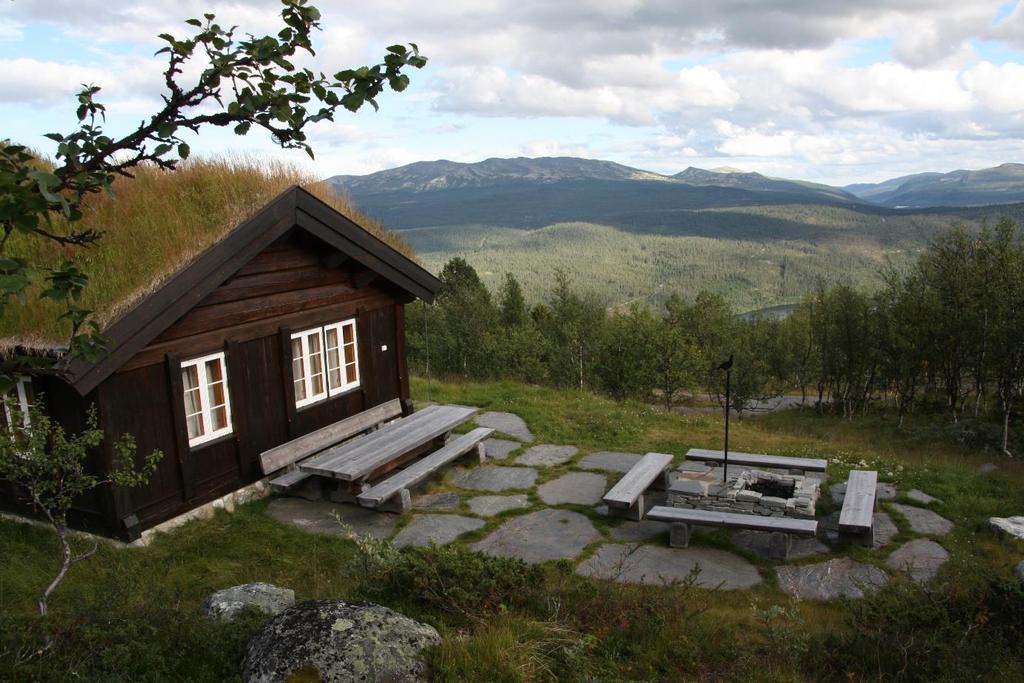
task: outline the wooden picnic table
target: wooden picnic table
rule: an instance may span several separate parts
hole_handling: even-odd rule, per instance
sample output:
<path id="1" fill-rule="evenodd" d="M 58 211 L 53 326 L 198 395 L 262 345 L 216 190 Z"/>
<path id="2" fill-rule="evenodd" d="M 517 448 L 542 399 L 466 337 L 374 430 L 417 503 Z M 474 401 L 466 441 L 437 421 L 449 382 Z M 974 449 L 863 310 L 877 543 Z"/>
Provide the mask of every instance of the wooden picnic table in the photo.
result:
<path id="1" fill-rule="evenodd" d="M 375 431 L 329 448 L 298 465 L 302 472 L 329 477 L 345 481 L 360 481 L 387 465 L 399 459 L 405 454 L 449 432 L 455 427 L 469 420 L 478 412 L 478 408 L 456 405 L 433 405 L 409 416 L 388 424 Z"/>

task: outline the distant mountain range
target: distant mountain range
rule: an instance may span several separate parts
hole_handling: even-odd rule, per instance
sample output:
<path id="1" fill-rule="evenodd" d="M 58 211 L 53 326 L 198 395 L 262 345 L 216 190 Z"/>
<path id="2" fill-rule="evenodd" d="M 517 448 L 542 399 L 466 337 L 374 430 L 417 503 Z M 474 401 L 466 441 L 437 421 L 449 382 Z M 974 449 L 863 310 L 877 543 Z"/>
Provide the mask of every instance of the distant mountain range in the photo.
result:
<path id="1" fill-rule="evenodd" d="M 895 178 L 876 184 L 857 184 L 846 186 L 844 190 L 866 201 L 889 207 L 920 208 L 942 206 L 978 206 L 1024 202 L 1024 164 L 1005 163 L 996 167 L 978 170 L 958 170 L 943 174 L 930 172 L 916 174 Z"/>
<path id="2" fill-rule="evenodd" d="M 557 269 L 563 269 L 603 295 L 614 306 L 636 301 L 658 302 L 674 291 L 689 295 L 706 288 L 727 296 L 740 310 L 794 302 L 823 279 L 842 279 L 868 287 L 878 284 L 883 266 L 909 262 L 936 232 L 956 222 L 976 225 L 1006 215 L 1024 226 L 1024 164 L 1005 164 L 988 170 L 916 174 L 879 183 L 836 187 L 725 168 L 711 169 L 688 168 L 674 175 L 659 174 L 607 161 L 561 157 L 490 159 L 478 163 L 420 162 L 363 176 L 335 176 L 326 181 L 350 196 L 358 207 L 401 233 L 434 271 L 455 254 L 467 257 L 490 286 L 496 287 L 503 272 L 520 274 L 528 297 L 543 300 Z"/>

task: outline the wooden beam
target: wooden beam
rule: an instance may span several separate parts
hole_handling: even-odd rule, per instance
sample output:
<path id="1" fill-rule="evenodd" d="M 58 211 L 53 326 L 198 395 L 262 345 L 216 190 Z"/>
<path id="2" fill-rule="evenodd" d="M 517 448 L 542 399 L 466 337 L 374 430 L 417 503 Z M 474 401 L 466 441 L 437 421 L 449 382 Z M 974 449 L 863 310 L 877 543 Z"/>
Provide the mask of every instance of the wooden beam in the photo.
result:
<path id="1" fill-rule="evenodd" d="M 339 251 L 333 251 L 320 256 L 320 262 L 323 267 L 330 269 L 336 269 L 350 261 L 351 257 Z"/>
<path id="2" fill-rule="evenodd" d="M 352 284 L 355 289 L 361 289 L 369 285 L 380 277 L 380 274 L 368 269 L 357 274 L 352 280 Z"/>

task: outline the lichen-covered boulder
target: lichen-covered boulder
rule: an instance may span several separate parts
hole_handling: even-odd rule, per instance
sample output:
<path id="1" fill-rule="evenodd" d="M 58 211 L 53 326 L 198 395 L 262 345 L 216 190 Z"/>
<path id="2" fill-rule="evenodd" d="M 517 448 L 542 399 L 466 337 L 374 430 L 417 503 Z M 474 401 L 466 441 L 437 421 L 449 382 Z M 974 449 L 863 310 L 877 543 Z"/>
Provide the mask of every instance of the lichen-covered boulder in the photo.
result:
<path id="1" fill-rule="evenodd" d="M 259 582 L 235 586 L 215 592 L 204 601 L 204 607 L 207 617 L 214 621 L 227 622 L 233 621 L 245 607 L 253 607 L 269 615 L 276 615 L 295 603 L 295 595 L 293 590 Z"/>
<path id="2" fill-rule="evenodd" d="M 339 600 L 317 600 L 297 604 L 271 619 L 249 644 L 243 663 L 242 678 L 245 683 L 284 683 L 294 676 L 331 683 L 362 682 L 408 682 L 425 680 L 425 664 L 421 656 L 423 649 L 440 644 L 440 636 L 434 628 L 389 609 L 369 602 L 350 602 Z"/>

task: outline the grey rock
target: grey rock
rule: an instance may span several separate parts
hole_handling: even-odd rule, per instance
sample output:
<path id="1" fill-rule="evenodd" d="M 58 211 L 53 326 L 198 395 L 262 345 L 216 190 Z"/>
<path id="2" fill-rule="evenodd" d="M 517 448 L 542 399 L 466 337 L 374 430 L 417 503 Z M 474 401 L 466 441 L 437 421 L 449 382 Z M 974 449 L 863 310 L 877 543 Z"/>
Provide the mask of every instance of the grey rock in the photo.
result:
<path id="1" fill-rule="evenodd" d="M 457 508 L 460 503 L 460 499 L 459 495 L 453 492 L 442 492 L 438 493 L 417 495 L 412 497 L 412 505 L 415 509 L 438 510 L 449 510 Z"/>
<path id="2" fill-rule="evenodd" d="M 501 491 L 511 489 L 526 489 L 532 487 L 538 475 L 537 470 L 524 467 L 483 466 L 467 470 L 462 470 L 455 475 L 454 481 L 457 486 L 465 489 L 491 491 Z"/>
<path id="3" fill-rule="evenodd" d="M 1024 581 L 1024 561 L 1021 561 L 1015 568 L 1015 573 L 1018 578 Z"/>
<path id="4" fill-rule="evenodd" d="M 392 542 L 396 547 L 414 546 L 423 547 L 431 545 L 445 545 L 451 542 L 461 535 L 470 531 L 478 529 L 484 525 L 484 520 L 459 515 L 441 514 L 425 514 L 414 516 L 410 522 L 396 535 Z"/>
<path id="5" fill-rule="evenodd" d="M 422 656 L 423 650 L 440 644 L 441 639 L 435 628 L 373 603 L 336 600 L 317 600 L 297 604 L 271 619 L 250 642 L 242 666 L 242 680 L 246 683 L 281 683 L 306 674 L 302 680 L 317 680 L 333 683 L 377 681 L 400 682 L 426 681 L 426 668 Z"/>
<path id="6" fill-rule="evenodd" d="M 495 556 L 518 558 L 530 563 L 537 563 L 550 560 L 573 559 L 588 545 L 600 539 L 600 535 L 589 520 L 583 515 L 575 512 L 555 509 L 544 509 L 510 519 L 485 538 L 471 546 L 473 550 Z"/>
<path id="7" fill-rule="evenodd" d="M 932 511 L 912 506 L 893 503 L 892 508 L 904 516 L 915 533 L 929 535 L 946 535 L 953 529 L 953 523 Z"/>
<path id="8" fill-rule="evenodd" d="M 668 532 L 670 524 L 663 522 L 651 520 L 645 520 L 641 521 L 625 521 L 609 531 L 614 540 L 625 542 L 636 542 L 650 539 Z"/>
<path id="9" fill-rule="evenodd" d="M 989 519 L 990 525 L 995 529 L 1018 539 L 1024 540 L 1024 516 L 1015 516 L 1004 518 L 993 517 Z"/>
<path id="10" fill-rule="evenodd" d="M 885 585 L 889 579 L 888 575 L 882 570 L 875 566 L 857 562 L 848 558 L 838 558 L 815 564 L 792 566 L 782 566 L 776 569 L 779 587 L 788 594 L 801 599 L 811 599 L 828 600 L 840 597 L 859 598 Z"/>
<path id="11" fill-rule="evenodd" d="M 914 539 L 903 545 L 893 552 L 886 561 L 886 565 L 893 569 L 907 572 L 916 583 L 923 583 L 929 581 L 935 576 L 939 569 L 949 558 L 949 553 L 940 545 L 934 541 L 927 539 Z"/>
<path id="12" fill-rule="evenodd" d="M 579 565 L 576 570 L 580 575 L 626 583 L 639 583 L 655 585 L 665 585 L 684 580 L 699 566 L 696 583 L 706 588 L 739 589 L 748 588 L 760 582 L 761 578 L 753 565 L 741 557 L 723 550 L 702 547 L 674 548 L 661 546 L 626 544 L 608 544 L 600 547 L 597 552 Z"/>
<path id="13" fill-rule="evenodd" d="M 493 459 L 502 459 L 508 456 L 509 454 L 522 446 L 521 442 L 491 437 L 483 441 L 486 456 Z"/>
<path id="14" fill-rule="evenodd" d="M 516 459 L 516 464 L 531 466 L 556 466 L 568 462 L 579 451 L 576 446 L 542 444 L 531 447 Z"/>
<path id="15" fill-rule="evenodd" d="M 477 424 L 484 427 L 489 427 L 508 435 L 523 442 L 531 442 L 535 439 L 523 419 L 515 414 L 506 412 L 485 412 L 476 417 Z"/>
<path id="16" fill-rule="evenodd" d="M 911 489 L 907 494 L 908 498 L 916 502 L 927 505 L 936 502 L 941 503 L 942 501 L 924 492 L 917 489 Z"/>
<path id="17" fill-rule="evenodd" d="M 382 540 L 388 538 L 394 531 L 400 519 L 398 515 L 381 512 L 349 504 L 337 504 L 324 501 L 308 501 L 297 498 L 275 498 L 267 506 L 267 514 L 276 520 L 310 532 L 342 537 L 350 537 L 354 534 L 368 536 Z"/>
<path id="18" fill-rule="evenodd" d="M 979 470 L 984 473 L 990 473 L 995 471 L 999 468 L 995 464 L 991 463 L 985 463 L 979 466 Z"/>
<path id="19" fill-rule="evenodd" d="M 841 483 L 833 484 L 830 488 L 830 493 L 833 503 L 838 505 L 842 503 L 845 497 L 846 486 L 847 486 L 846 482 L 839 482 Z"/>
<path id="20" fill-rule="evenodd" d="M 771 538 L 771 533 L 751 530 L 738 530 L 731 535 L 731 540 L 736 547 L 740 548 L 766 559 L 772 559 Z M 826 545 L 816 538 L 793 537 L 788 559 L 797 559 L 819 554 L 828 554 L 831 549 Z"/>
<path id="21" fill-rule="evenodd" d="M 576 472 L 571 472 L 539 486 L 537 492 L 542 501 L 549 505 L 571 504 L 580 505 L 593 505 L 601 501 L 606 489 L 606 479 L 604 475 L 594 473 Z"/>
<path id="22" fill-rule="evenodd" d="M 295 603 L 295 594 L 293 590 L 266 583 L 259 582 L 235 586 L 217 591 L 206 598 L 203 605 L 207 617 L 213 621 L 224 622 L 231 622 L 248 606 L 270 615 L 278 614 Z"/>
<path id="23" fill-rule="evenodd" d="M 894 484 L 886 482 L 878 482 L 876 488 L 876 498 L 879 500 L 893 500 L 897 494 L 897 489 Z"/>
<path id="24" fill-rule="evenodd" d="M 889 514 L 882 512 L 875 512 L 873 519 L 873 547 L 877 549 L 888 545 L 899 532 L 897 527 Z"/>
<path id="25" fill-rule="evenodd" d="M 528 507 L 530 504 L 526 493 L 506 496 L 494 495 L 479 496 L 469 499 L 468 506 L 473 513 L 480 516 L 488 517 L 500 514 L 509 510 Z"/>
<path id="26" fill-rule="evenodd" d="M 609 512 L 609 509 L 607 505 L 602 503 L 593 508 L 594 513 L 601 516 L 608 516 Z"/>
<path id="27" fill-rule="evenodd" d="M 629 471 L 642 457 L 642 455 L 633 453 L 610 451 L 600 451 L 588 455 L 582 458 L 578 464 L 581 469 L 606 470 L 610 471 L 625 472 Z"/>
<path id="28" fill-rule="evenodd" d="M 699 481 L 687 479 L 678 479 L 669 486 L 669 491 L 674 494 L 695 497 L 700 497 L 704 495 L 706 490 L 704 483 Z"/>

